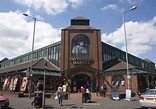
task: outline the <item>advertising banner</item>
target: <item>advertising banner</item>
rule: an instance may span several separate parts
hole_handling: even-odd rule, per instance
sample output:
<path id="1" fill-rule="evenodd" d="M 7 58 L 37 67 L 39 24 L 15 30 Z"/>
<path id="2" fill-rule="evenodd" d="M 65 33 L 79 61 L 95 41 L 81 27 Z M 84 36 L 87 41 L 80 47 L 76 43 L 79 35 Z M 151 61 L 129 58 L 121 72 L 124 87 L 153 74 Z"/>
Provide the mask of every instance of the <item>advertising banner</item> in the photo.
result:
<path id="1" fill-rule="evenodd" d="M 18 80 L 17 76 L 14 80 L 13 86 L 12 90 L 15 91 L 17 84 Z"/>
<path id="2" fill-rule="evenodd" d="M 6 78 L 3 85 L 3 90 L 7 89 L 6 88 L 6 86 L 8 79 L 9 78 Z"/>
<path id="3" fill-rule="evenodd" d="M 22 84 L 20 88 L 21 93 L 22 92 L 25 92 L 27 85 L 28 81 L 28 77 L 23 77 Z"/>
<path id="4" fill-rule="evenodd" d="M 130 99 L 131 97 L 131 90 L 127 89 L 126 90 L 126 99 Z"/>
<path id="5" fill-rule="evenodd" d="M 13 86 L 14 78 L 11 78 L 11 79 L 9 87 L 9 91 L 12 91 Z"/>

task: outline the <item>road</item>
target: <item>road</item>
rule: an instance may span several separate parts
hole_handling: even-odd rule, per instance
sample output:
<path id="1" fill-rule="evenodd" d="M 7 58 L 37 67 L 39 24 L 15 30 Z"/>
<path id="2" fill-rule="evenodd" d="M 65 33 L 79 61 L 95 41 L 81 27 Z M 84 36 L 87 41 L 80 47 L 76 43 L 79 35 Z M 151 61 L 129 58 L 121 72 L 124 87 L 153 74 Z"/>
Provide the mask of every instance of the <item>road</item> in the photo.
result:
<path id="1" fill-rule="evenodd" d="M 123 100 L 115 101 L 108 98 L 101 97 L 97 97 L 92 94 L 92 102 L 90 103 L 81 103 L 81 95 L 79 94 L 70 94 L 70 96 L 68 100 L 63 100 L 63 106 L 58 106 L 57 102 L 59 102 L 53 98 L 55 97 L 47 98 L 46 97 L 45 105 L 45 109 L 70 109 L 74 108 L 79 109 L 141 109 L 139 103 L 138 98 L 136 97 L 131 99 L 133 100 L 129 101 L 126 101 L 122 99 Z M 10 105 L 9 109 L 36 109 L 35 107 L 31 105 L 31 100 L 32 102 L 33 98 L 32 96 L 30 100 L 28 97 L 22 97 L 18 98 L 17 95 L 9 94 L 3 94 L 8 97 L 10 101 Z"/>

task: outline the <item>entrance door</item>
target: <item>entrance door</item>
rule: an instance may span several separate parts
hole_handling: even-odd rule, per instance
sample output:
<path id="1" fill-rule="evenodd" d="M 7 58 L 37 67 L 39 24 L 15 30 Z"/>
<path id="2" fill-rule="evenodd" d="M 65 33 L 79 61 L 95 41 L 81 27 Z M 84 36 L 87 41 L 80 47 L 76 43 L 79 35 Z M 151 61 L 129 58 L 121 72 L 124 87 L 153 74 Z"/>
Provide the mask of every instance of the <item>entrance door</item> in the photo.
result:
<path id="1" fill-rule="evenodd" d="M 90 90 L 91 84 L 91 80 L 89 76 L 84 74 L 77 74 L 79 75 L 75 75 L 72 79 L 72 87 L 77 87 L 76 88 L 77 93 L 79 90 L 80 92 L 81 87 L 89 88 Z M 74 88 L 72 88 L 72 89 L 73 89 Z"/>

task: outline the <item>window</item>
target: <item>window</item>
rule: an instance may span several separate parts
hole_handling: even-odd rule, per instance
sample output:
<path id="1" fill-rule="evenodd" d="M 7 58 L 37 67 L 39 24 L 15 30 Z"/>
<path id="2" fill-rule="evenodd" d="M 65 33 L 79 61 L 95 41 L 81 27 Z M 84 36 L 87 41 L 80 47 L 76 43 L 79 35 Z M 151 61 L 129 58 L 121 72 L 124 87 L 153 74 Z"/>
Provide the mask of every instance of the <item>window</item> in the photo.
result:
<path id="1" fill-rule="evenodd" d="M 134 63 L 134 57 L 130 55 L 129 56 L 129 61 L 130 63 Z"/>
<path id="2" fill-rule="evenodd" d="M 72 56 L 89 56 L 90 52 L 89 54 L 90 43 L 89 38 L 87 36 L 80 34 L 76 36 L 75 36 L 72 41 Z"/>
<path id="3" fill-rule="evenodd" d="M 114 88 L 118 88 L 120 85 L 120 83 L 123 87 L 125 84 L 125 79 L 123 75 L 113 75 L 112 80 L 112 85 Z"/>

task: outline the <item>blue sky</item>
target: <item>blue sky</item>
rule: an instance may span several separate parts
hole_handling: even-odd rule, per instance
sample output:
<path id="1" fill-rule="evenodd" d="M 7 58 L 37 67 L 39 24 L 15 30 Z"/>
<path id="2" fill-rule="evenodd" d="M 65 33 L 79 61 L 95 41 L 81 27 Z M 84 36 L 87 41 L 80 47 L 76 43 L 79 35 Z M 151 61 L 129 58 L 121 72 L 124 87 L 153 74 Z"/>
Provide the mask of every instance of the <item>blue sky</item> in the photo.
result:
<path id="1" fill-rule="evenodd" d="M 125 21 L 127 36 L 128 48 L 128 52 L 143 59 L 147 58 L 156 63 L 156 0 L 0 0 L 0 59 L 5 57 L 12 58 L 31 51 L 32 36 L 33 28 L 33 19 L 32 19 L 21 14 L 26 13 L 36 18 L 37 18 L 36 26 L 35 45 L 35 49 L 42 47 L 61 40 L 61 29 L 70 26 L 70 20 L 78 16 L 82 16 L 86 18 L 90 19 L 90 24 L 91 26 L 101 30 L 101 37 L 102 41 L 114 46 L 120 49 L 125 50 L 124 34 L 123 28 L 122 13 L 128 10 L 133 6 L 137 6 L 137 9 L 129 12 L 125 14 Z"/>

